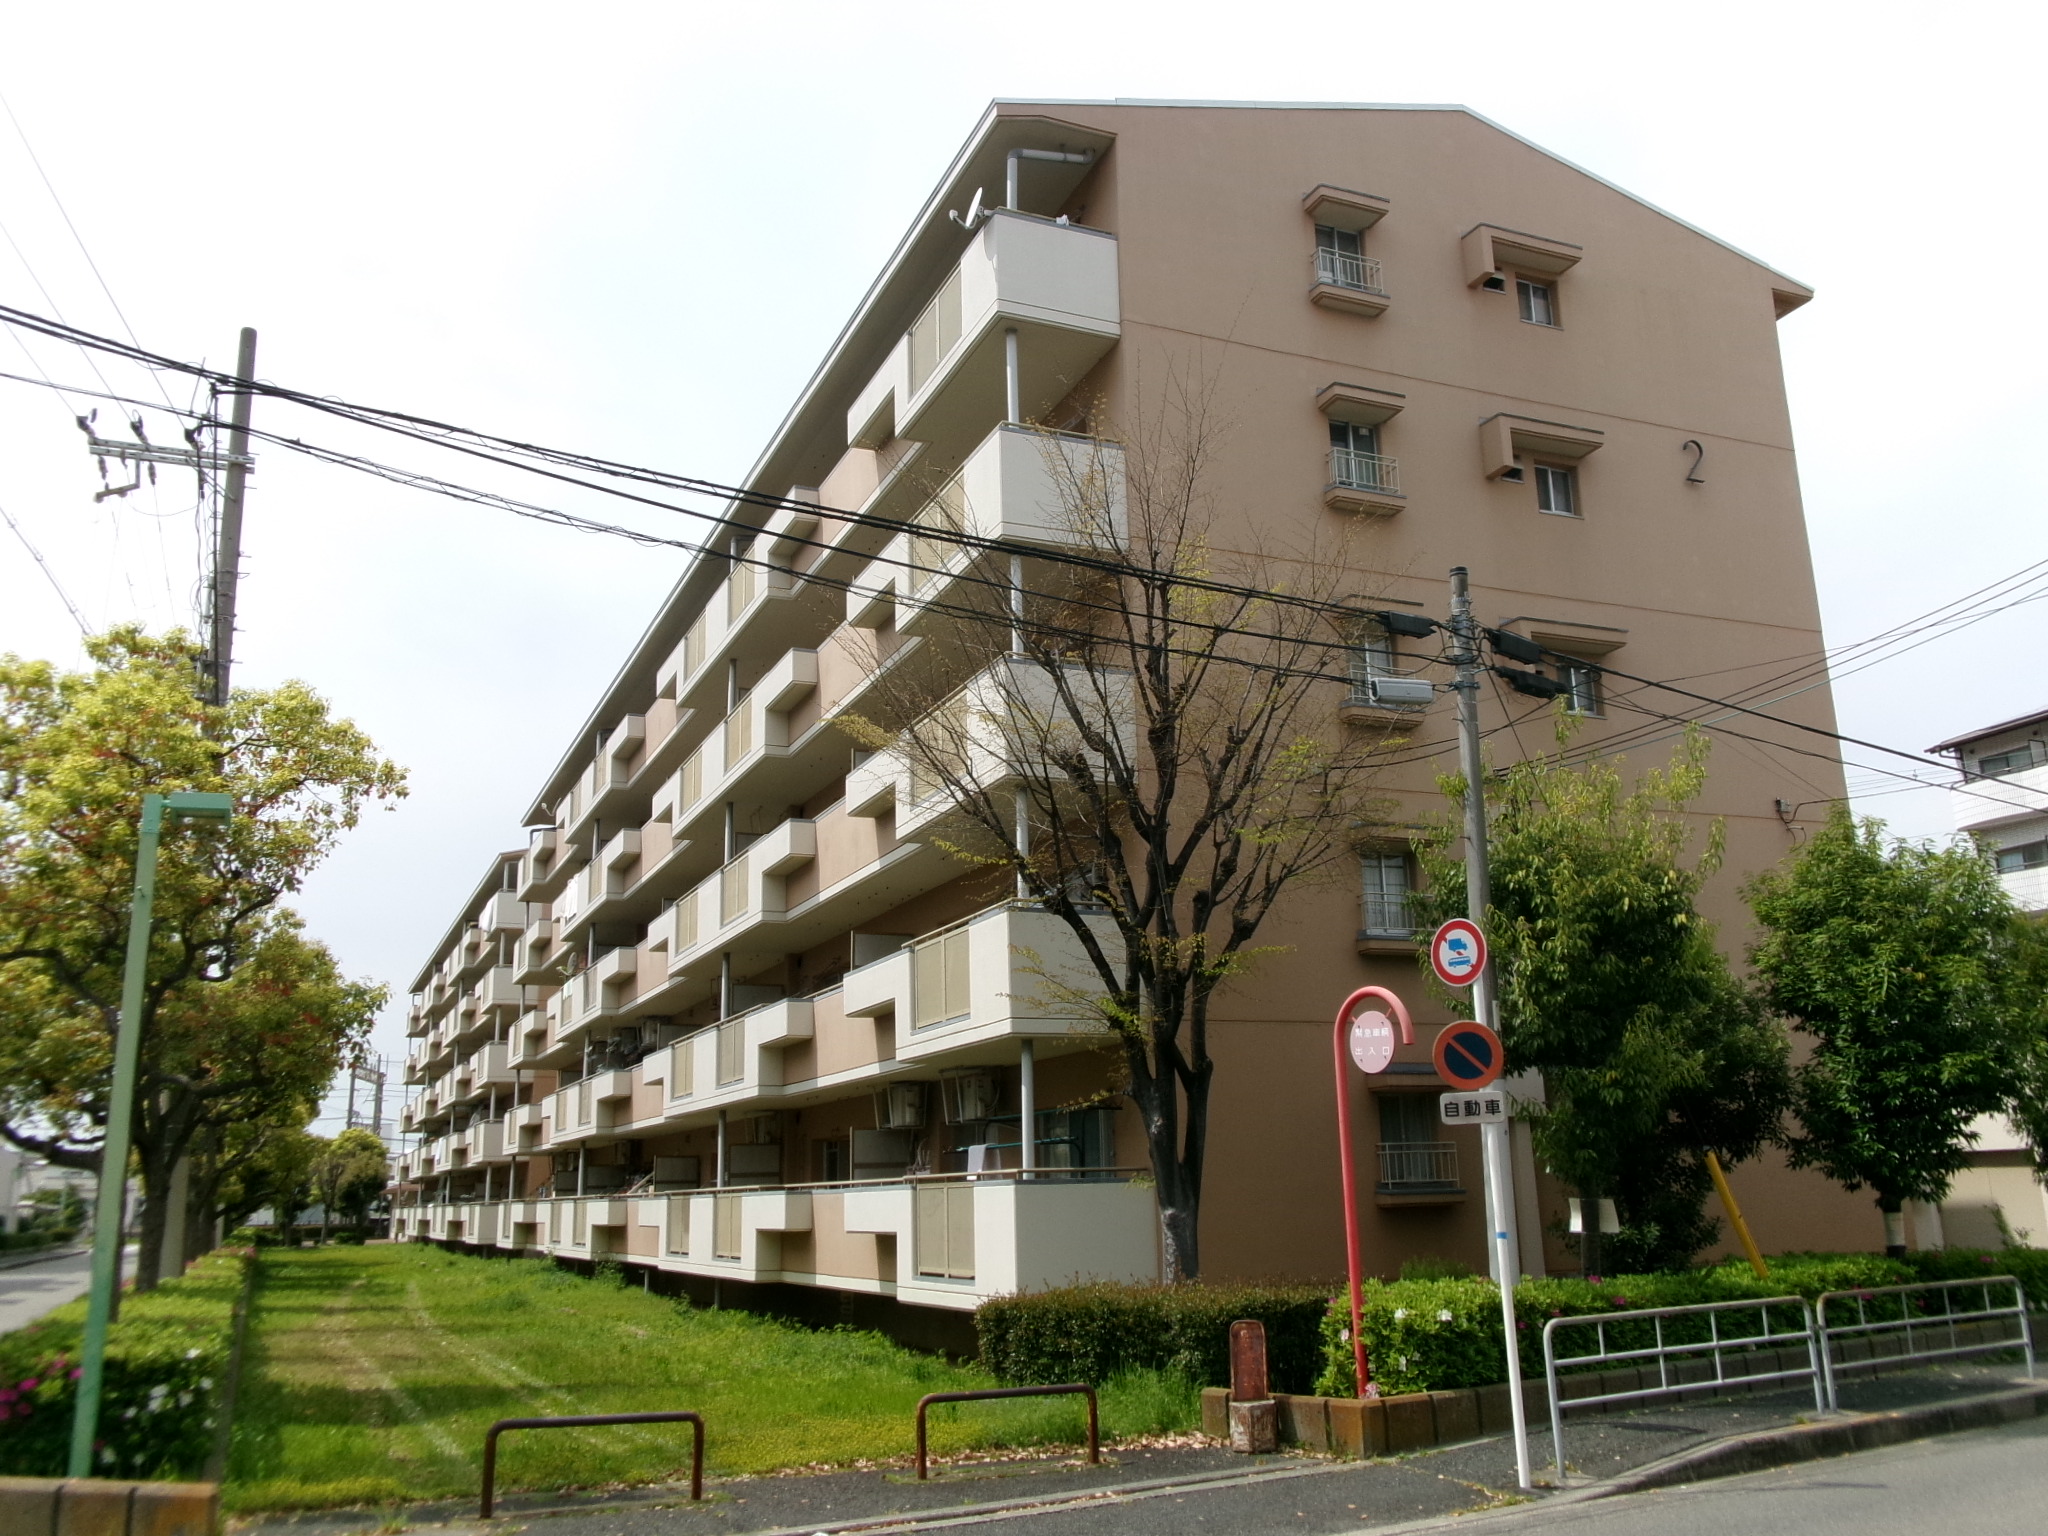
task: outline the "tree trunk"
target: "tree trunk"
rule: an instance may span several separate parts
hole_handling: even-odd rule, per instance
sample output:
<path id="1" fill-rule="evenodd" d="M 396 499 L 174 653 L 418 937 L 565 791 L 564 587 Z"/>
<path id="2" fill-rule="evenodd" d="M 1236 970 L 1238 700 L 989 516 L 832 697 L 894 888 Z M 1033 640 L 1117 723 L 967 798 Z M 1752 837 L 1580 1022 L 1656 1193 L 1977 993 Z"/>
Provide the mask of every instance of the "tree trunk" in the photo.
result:
<path id="1" fill-rule="evenodd" d="M 1603 1235 L 1600 1229 L 1600 1193 L 1596 1187 L 1580 1187 L 1579 1194 L 1581 1214 L 1580 1252 L 1582 1275 L 1589 1278 L 1602 1275 L 1603 1247 Z"/>
<path id="2" fill-rule="evenodd" d="M 163 1157 L 161 1147 L 140 1146 L 137 1159 L 142 1189 L 142 1205 L 134 1288 L 140 1293 L 154 1290 L 158 1281 L 168 1223 L 168 1205 L 173 1185 L 173 1159 Z"/>
<path id="3" fill-rule="evenodd" d="M 1904 1258 L 1908 1250 L 1905 1238 L 1903 1207 L 1903 1199 L 1895 1195 L 1880 1194 L 1876 1202 L 1883 1218 L 1885 1231 L 1885 1253 L 1888 1258 Z"/>

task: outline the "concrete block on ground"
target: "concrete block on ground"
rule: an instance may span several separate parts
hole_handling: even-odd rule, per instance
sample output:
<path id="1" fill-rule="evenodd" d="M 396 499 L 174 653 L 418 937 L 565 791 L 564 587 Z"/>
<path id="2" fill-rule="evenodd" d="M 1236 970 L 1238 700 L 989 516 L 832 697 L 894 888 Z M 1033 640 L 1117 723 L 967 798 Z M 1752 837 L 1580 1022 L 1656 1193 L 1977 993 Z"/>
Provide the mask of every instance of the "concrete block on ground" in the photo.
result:
<path id="1" fill-rule="evenodd" d="M 1218 1440 L 1229 1439 L 1228 1405 L 1230 1389 L 1223 1387 L 1209 1387 L 1201 1390 L 1201 1426 L 1204 1434 Z"/>
<path id="2" fill-rule="evenodd" d="M 136 1486 L 130 1517 L 128 1536 L 214 1536 L 219 1525 L 220 1501 L 218 1485 L 208 1483 L 145 1482 Z"/>
<path id="3" fill-rule="evenodd" d="M 1499 1383 L 1474 1389 L 1481 1433 L 1488 1434 L 1508 1432 L 1512 1429 L 1511 1396 L 1507 1384 Z"/>
<path id="4" fill-rule="evenodd" d="M 1232 1402 L 1228 1404 L 1229 1438 L 1232 1451 L 1242 1454 L 1268 1454 L 1277 1450 L 1279 1441 L 1279 1406 L 1272 1398 L 1255 1402 Z"/>
<path id="5" fill-rule="evenodd" d="M 1275 1398 L 1281 1410 L 1281 1430 L 1283 1438 L 1310 1450 L 1319 1452 L 1328 1448 L 1329 1440 L 1327 1398 L 1279 1393 Z"/>
<path id="6" fill-rule="evenodd" d="M 1440 1444 L 1453 1444 L 1479 1438 L 1481 1432 L 1478 1394 L 1470 1389 L 1433 1391 L 1429 1395 L 1434 1403 L 1436 1442 Z"/>
<path id="7" fill-rule="evenodd" d="M 1327 1400 L 1330 1449 L 1337 1455 L 1354 1458 L 1362 1458 L 1385 1453 L 1385 1427 L 1384 1414 L 1377 1400 L 1333 1398 Z"/>
<path id="8" fill-rule="evenodd" d="M 28 1536 L 55 1536 L 60 1479 L 0 1477 L 0 1531 Z"/>
<path id="9" fill-rule="evenodd" d="M 1393 1453 L 1426 1448 L 1436 1444 L 1434 1404 L 1430 1394 L 1425 1392 L 1380 1398 L 1385 1417 L 1388 1450 Z"/>
<path id="10" fill-rule="evenodd" d="M 91 1479 L 66 1479 L 59 1491 L 55 1536 L 127 1536 L 134 1483 Z"/>

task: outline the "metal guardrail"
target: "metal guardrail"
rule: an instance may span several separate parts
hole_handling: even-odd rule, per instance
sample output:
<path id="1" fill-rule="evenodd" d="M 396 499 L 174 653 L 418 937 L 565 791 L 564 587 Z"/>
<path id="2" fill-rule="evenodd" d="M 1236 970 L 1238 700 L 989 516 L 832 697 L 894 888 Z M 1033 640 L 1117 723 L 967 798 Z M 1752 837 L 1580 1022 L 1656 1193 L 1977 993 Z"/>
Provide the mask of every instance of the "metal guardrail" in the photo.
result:
<path id="1" fill-rule="evenodd" d="M 1332 447 L 1330 451 L 1330 478 L 1332 485 L 1399 495 L 1400 487 L 1397 461 L 1391 457 L 1350 449 Z"/>
<path id="2" fill-rule="evenodd" d="M 967 1391 L 931 1393 L 921 1398 L 916 1406 L 915 1427 L 915 1459 L 917 1480 L 928 1480 L 927 1425 L 927 1409 L 936 1403 L 1074 1394 L 1085 1395 L 1087 1402 L 1088 1432 L 1088 1460 L 1092 1465 L 1100 1463 L 1098 1402 L 1095 1387 L 1085 1384 L 1062 1384 Z"/>
<path id="3" fill-rule="evenodd" d="M 1363 292 L 1383 295 L 1380 262 L 1375 258 L 1351 254 L 1327 248 L 1318 248 L 1314 258 L 1314 278 L 1316 282 Z"/>
<path id="4" fill-rule="evenodd" d="M 480 1518 L 492 1519 L 494 1506 L 497 1439 L 503 1431 L 519 1429 L 576 1428 L 628 1424 L 686 1422 L 692 1425 L 691 1500 L 702 1500 L 702 1489 L 705 1429 L 701 1415 L 694 1411 L 659 1411 L 630 1413 L 504 1419 L 494 1422 L 486 1432 L 482 1468 Z"/>
<path id="5" fill-rule="evenodd" d="M 1551 1318 L 1544 1329 L 1545 1372 L 1558 1483 L 1565 1483 L 1563 1416 L 1566 1410 L 1765 1382 L 1811 1380 L 1817 1411 L 1827 1411 L 1829 1403 L 1812 1307 L 1802 1297 L 1780 1297 Z M 1632 1363 L 1657 1365 L 1657 1383 L 1565 1399 L 1560 1392 L 1559 1368 L 1586 1368 Z M 1728 1374 L 1726 1357 L 1797 1344 L 1807 1351 L 1806 1367 Z M 1586 1328 L 1595 1330 L 1595 1348 L 1589 1353 L 1559 1356 L 1556 1342 L 1561 1331 Z M 1725 1334 L 1722 1318 L 1741 1312 L 1755 1315 L 1755 1332 Z M 1683 1363 L 1711 1357 L 1712 1375 L 1684 1371 Z M 1628 1338 L 1643 1338 L 1647 1326 L 1649 1343 L 1610 1345 L 1610 1329 Z M 1773 1326 L 1772 1312 L 1796 1317 L 1796 1326 Z M 1706 1337 L 1671 1337 L 1696 1332 L 1703 1323 Z M 1674 1363 L 1691 1379 L 1674 1379 Z"/>
<path id="6" fill-rule="evenodd" d="M 2021 1349 L 2029 1378 L 2035 1374 L 2035 1360 L 2024 1288 L 2017 1278 L 2001 1275 L 1973 1279 L 1929 1282 L 1824 1293 L 1815 1303 L 1815 1318 L 1829 1406 L 1838 1406 L 1836 1375 L 1908 1362 Z M 1958 1328 L 2010 1318 L 2017 1323 L 2017 1337 L 1964 1342 Z M 1873 1351 L 1869 1359 L 1836 1361 L 1835 1344 L 1857 1339 L 1871 1340 Z M 1903 1347 L 1895 1352 L 1878 1353 L 1877 1340 L 1901 1339 Z M 2010 1287 L 2011 1305 L 1995 1305 L 1992 1299 L 1993 1289 Z M 1839 1315 L 1853 1305 L 1855 1321 L 1831 1322 L 1830 1307 Z M 1956 1302 L 1974 1292 L 1980 1305 L 1958 1309 Z M 1925 1303 L 1939 1300 L 1939 1310 L 1929 1310 Z"/>

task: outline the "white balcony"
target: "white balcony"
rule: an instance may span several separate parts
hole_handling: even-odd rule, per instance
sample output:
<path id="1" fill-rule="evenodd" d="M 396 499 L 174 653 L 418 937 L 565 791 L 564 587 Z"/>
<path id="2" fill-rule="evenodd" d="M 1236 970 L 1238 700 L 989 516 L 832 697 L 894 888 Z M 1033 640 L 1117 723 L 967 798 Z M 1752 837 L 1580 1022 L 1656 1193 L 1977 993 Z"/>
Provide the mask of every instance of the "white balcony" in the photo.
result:
<path id="1" fill-rule="evenodd" d="M 897 1056 L 907 1062 L 1010 1035 L 1059 1036 L 1100 1032 L 1106 1026 L 1071 998 L 1099 993 L 1103 986 L 1067 923 L 1034 907 L 1006 903 L 912 941 L 907 947 L 847 973 L 842 982 L 843 1007 L 848 1017 L 893 1014 L 897 1025 Z M 1113 927 L 1106 917 L 1090 924 L 1110 955 L 1118 953 Z"/>
<path id="2" fill-rule="evenodd" d="M 1334 510 L 1363 515 L 1383 516 L 1398 513 L 1406 506 L 1406 498 L 1401 490 L 1397 461 L 1385 455 L 1333 447 L 1330 451 L 1329 480 L 1324 492 L 1324 504 Z"/>
<path id="3" fill-rule="evenodd" d="M 2048 818 L 2048 762 L 2013 773 L 1992 777 L 1971 776 L 1950 794 L 1957 830 L 1972 833 L 2039 818 Z"/>
<path id="4" fill-rule="evenodd" d="M 1085 740 L 1072 719 L 1073 709 L 1089 711 L 1091 730 L 1120 732 L 1128 756 L 1132 728 L 1126 703 L 1116 704 L 1126 718 L 1114 721 L 1094 701 L 1104 685 L 1099 676 L 1081 680 L 1070 708 L 1052 674 L 1034 662 L 1004 657 L 973 678 L 911 728 L 923 751 L 901 746 L 873 753 L 854 767 L 847 777 L 844 804 L 849 815 L 877 816 L 894 806 L 896 837 L 905 840 L 946 824 L 956 813 L 954 793 L 931 770 L 935 758 L 946 767 L 946 777 L 984 792 L 998 789 L 1019 764 L 1036 764 L 1052 749 L 1079 745 Z"/>
<path id="5" fill-rule="evenodd" d="M 1383 286 L 1380 264 L 1376 258 L 1329 249 L 1318 249 L 1311 260 L 1311 281 L 1309 296 L 1312 302 L 1322 307 L 1371 318 L 1384 313 L 1391 303 Z"/>
<path id="6" fill-rule="evenodd" d="M 847 588 L 846 621 L 858 627 L 879 628 L 892 620 L 908 634 L 934 605 L 992 611 L 1004 601 L 1002 589 L 961 579 L 973 572 L 1008 579 L 1007 561 L 998 569 L 949 535 L 1058 549 L 1086 547 L 1104 550 L 1121 545 L 1125 528 L 1123 448 L 1105 440 L 1003 424 L 985 437 L 952 480 L 911 519 L 919 528 L 897 536 Z M 1063 574 L 1026 569 L 1027 584 L 1044 591 Z"/>
<path id="7" fill-rule="evenodd" d="M 872 445 L 896 436 L 929 441 L 979 437 L 990 422 L 1004 419 L 1004 330 L 1019 330 L 1021 411 L 1026 419 L 1038 418 L 1064 398 L 1115 342 L 1121 331 L 1116 240 L 1104 232 L 1000 210 L 984 223 L 934 297 L 848 411 L 848 441 Z"/>

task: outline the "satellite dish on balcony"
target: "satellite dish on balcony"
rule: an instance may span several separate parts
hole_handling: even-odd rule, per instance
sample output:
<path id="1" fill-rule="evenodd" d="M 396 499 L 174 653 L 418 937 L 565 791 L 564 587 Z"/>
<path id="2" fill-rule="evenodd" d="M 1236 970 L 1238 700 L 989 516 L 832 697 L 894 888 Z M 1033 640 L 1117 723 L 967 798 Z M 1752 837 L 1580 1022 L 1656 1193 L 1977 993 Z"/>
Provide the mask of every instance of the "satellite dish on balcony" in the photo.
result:
<path id="1" fill-rule="evenodd" d="M 949 218 L 954 222 L 969 230 L 973 230 L 985 215 L 982 207 L 983 189 L 978 187 L 973 195 L 968 212 L 964 217 L 957 211 L 949 211 Z"/>

